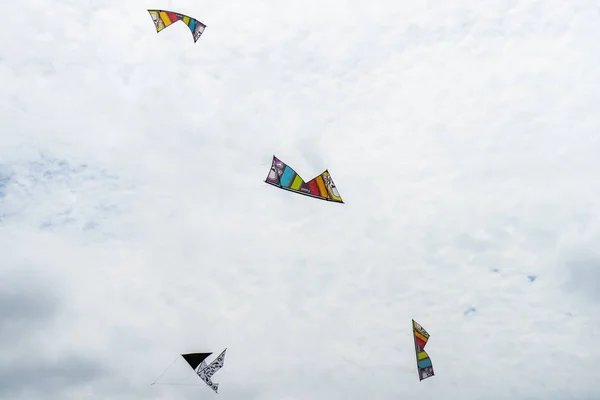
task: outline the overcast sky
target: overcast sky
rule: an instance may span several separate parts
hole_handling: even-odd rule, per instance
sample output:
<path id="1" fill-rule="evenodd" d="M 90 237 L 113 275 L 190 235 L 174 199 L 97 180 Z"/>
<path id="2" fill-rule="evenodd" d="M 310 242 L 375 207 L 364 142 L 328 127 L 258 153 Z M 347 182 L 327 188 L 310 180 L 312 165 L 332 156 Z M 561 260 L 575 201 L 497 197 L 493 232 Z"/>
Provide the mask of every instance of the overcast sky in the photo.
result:
<path id="1" fill-rule="evenodd" d="M 0 30 L 0 398 L 14 400 L 157 399 L 288 400 L 436 399 L 589 400 L 600 398 L 600 112 L 600 4 L 592 0 L 486 1 L 231 0 L 223 1 L 159 0 L 22 0 L 3 3 Z M 293 194 L 263 183 L 275 154 L 307 180 L 328 169 L 346 204 L 329 203 Z M 212 379 L 220 385 L 218 395 L 200 382 L 177 354 L 192 352 L 220 352 L 227 347 L 225 365 Z M 208 26 L 197 44 L 181 22 L 157 34 L 147 8 L 169 8 L 197 18 Z M 436 375 L 419 382 L 410 323 L 414 317 L 431 335 L 427 347 Z M 163 380 L 197 382 L 198 386 L 149 385 L 176 359 Z"/>

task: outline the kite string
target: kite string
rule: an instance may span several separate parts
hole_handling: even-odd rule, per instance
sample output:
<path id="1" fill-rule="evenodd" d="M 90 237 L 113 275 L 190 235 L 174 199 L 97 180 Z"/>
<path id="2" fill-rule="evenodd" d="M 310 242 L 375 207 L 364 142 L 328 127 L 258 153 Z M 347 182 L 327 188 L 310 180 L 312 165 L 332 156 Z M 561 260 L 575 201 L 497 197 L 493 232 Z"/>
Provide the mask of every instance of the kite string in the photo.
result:
<path id="1" fill-rule="evenodd" d="M 154 385 L 171 366 L 178 360 L 179 356 L 177 356 L 169 366 L 158 376 L 154 382 L 149 385 Z"/>
<path id="2" fill-rule="evenodd" d="M 180 386 L 204 386 L 200 384 L 196 384 L 180 383 L 159 383 L 162 385 Z"/>

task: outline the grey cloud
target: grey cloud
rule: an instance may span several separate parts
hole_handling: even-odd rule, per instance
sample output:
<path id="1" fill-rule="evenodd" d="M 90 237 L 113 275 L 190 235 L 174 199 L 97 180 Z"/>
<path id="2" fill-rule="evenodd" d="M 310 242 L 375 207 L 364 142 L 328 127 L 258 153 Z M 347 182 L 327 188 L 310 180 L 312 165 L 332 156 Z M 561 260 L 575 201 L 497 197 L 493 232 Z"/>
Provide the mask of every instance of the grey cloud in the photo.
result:
<path id="1" fill-rule="evenodd" d="M 58 308 L 58 301 L 55 296 L 46 293 L 42 290 L 31 290 L 25 285 L 15 288 L 10 292 L 4 287 L 0 293 L 0 330 L 6 329 L 13 324 L 42 323 L 56 315 Z"/>
<path id="2" fill-rule="evenodd" d="M 0 396 L 16 396 L 29 394 L 46 398 L 61 399 L 61 393 L 67 393 L 75 386 L 84 385 L 106 376 L 107 371 L 100 363 L 92 359 L 80 355 L 63 356 L 56 360 L 45 360 L 33 349 L 28 350 L 28 346 L 23 346 L 23 356 L 17 361 L 8 365 L 4 363 L 0 368 Z"/>
<path id="3" fill-rule="evenodd" d="M 0 285 L 0 331 L 5 339 L 12 339 L 17 340 L 26 336 L 29 331 L 43 329 L 44 326 L 51 324 L 53 318 L 58 314 L 61 304 L 61 300 L 57 292 L 54 279 L 47 279 L 47 274 L 25 266 L 8 266 L 1 275 L 2 281 Z M 10 340 L 3 342 L 1 346 L 9 346 Z"/>
<path id="4" fill-rule="evenodd" d="M 75 386 L 89 383 L 106 374 L 105 368 L 93 358 L 78 354 L 73 354 L 66 348 L 58 358 L 51 356 L 53 349 L 45 347 L 44 343 L 56 335 L 56 322 L 65 306 L 65 298 L 61 292 L 65 287 L 56 276 L 49 274 L 46 269 L 23 266 L 16 267 L 4 269 L 1 278 L 0 293 L 0 352 L 4 356 L 0 366 L 0 397 L 7 398 L 27 397 L 61 398 L 60 393 L 66 393 Z"/>

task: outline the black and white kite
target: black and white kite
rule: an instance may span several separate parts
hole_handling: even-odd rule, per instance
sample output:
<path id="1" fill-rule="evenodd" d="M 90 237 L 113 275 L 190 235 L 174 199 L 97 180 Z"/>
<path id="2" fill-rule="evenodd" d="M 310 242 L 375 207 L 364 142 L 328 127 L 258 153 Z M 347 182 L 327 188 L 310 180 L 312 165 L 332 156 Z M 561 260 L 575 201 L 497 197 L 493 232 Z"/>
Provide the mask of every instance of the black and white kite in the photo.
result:
<path id="1" fill-rule="evenodd" d="M 207 364 L 206 360 L 212 353 L 195 353 L 181 354 L 181 356 L 200 378 L 207 385 L 218 394 L 219 384 L 211 381 L 212 376 L 224 366 L 224 360 L 227 349 L 225 349 L 220 355 L 209 364 Z M 178 356 L 173 362 L 155 381 L 152 385 L 157 384 L 171 384 L 180 385 L 183 383 L 174 383 L 158 382 L 167 371 L 179 358 Z"/>
<path id="2" fill-rule="evenodd" d="M 217 358 L 207 365 L 205 360 L 213 353 L 196 353 L 182 354 L 182 356 L 201 379 L 212 389 L 218 394 L 218 383 L 213 383 L 211 379 L 216 372 L 223 367 L 225 355 L 227 349 L 225 349 Z"/>

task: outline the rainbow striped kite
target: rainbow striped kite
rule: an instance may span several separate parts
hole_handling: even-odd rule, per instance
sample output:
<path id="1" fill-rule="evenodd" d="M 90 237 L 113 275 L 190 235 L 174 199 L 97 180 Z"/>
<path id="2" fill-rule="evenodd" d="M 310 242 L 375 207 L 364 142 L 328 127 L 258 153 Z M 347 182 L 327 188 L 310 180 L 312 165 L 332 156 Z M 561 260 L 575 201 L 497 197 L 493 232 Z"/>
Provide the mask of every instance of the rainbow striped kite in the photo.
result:
<path id="1" fill-rule="evenodd" d="M 155 25 L 157 33 L 174 23 L 180 20 L 186 24 L 192 33 L 195 42 L 199 39 L 206 27 L 207 26 L 195 19 L 183 14 L 162 10 L 148 10 Z"/>
<path id="2" fill-rule="evenodd" d="M 424 350 L 424 348 L 430 336 L 424 328 L 419 324 L 416 321 L 412 320 L 415 349 L 416 354 L 417 366 L 419 374 L 419 379 L 422 380 L 434 376 L 434 373 L 431 360 L 428 355 Z"/>
<path id="3" fill-rule="evenodd" d="M 336 187 L 327 169 L 322 173 L 310 181 L 306 182 L 297 174 L 295 170 L 290 167 L 274 156 L 273 157 L 271 169 L 268 176 L 265 181 L 267 183 L 285 190 L 324 200 L 340 203 L 344 203 L 338 192 Z"/>

